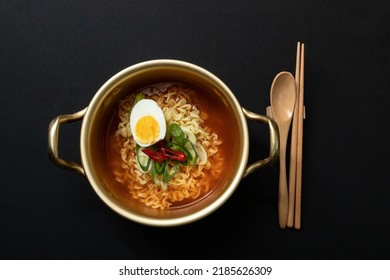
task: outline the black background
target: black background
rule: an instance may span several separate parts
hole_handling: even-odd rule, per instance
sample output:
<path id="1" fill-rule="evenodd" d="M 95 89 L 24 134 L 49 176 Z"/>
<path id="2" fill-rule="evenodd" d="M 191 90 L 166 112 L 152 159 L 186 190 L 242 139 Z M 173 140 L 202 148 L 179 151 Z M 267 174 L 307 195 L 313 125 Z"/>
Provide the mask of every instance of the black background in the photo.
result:
<path id="1" fill-rule="evenodd" d="M 388 259 L 390 255 L 390 203 L 388 110 L 390 55 L 388 43 L 390 32 L 390 1 L 222 1 L 153 1 L 149 0 L 135 1 L 13 1 L 3 0 L 0 5 L 1 125 L 0 160 L 0 259 Z M 252 111 L 264 114 L 269 102 L 269 89 L 275 74 L 284 70 L 294 73 L 296 45 L 298 41 L 304 42 L 306 50 L 305 79 L 305 103 L 307 110 L 304 133 L 302 231 L 279 229 L 277 218 L 278 165 L 264 169 L 243 180 L 229 201 L 211 215 L 193 224 L 172 228 L 157 228 L 140 225 L 122 218 L 103 204 L 83 176 L 55 167 L 47 158 L 47 130 L 49 122 L 58 115 L 75 112 L 86 107 L 100 86 L 117 72 L 138 62 L 159 58 L 180 59 L 202 66 L 222 79 L 232 90 L 242 106 Z M 79 123 L 61 126 L 60 153 L 64 158 L 79 162 Z M 268 134 L 266 128 L 250 124 L 250 163 L 268 154 Z"/>

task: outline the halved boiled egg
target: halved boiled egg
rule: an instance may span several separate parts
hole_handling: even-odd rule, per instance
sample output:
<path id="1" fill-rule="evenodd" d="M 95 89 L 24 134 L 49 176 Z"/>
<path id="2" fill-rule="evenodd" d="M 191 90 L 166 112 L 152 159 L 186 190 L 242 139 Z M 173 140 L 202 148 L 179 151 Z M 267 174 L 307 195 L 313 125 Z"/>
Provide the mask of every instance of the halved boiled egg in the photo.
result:
<path id="1" fill-rule="evenodd" d="M 135 104 L 131 112 L 130 117 L 130 128 L 135 141 L 142 147 L 146 147 L 152 145 L 161 140 L 164 139 L 166 132 L 166 123 L 163 112 L 156 102 L 150 99 L 142 99 Z"/>

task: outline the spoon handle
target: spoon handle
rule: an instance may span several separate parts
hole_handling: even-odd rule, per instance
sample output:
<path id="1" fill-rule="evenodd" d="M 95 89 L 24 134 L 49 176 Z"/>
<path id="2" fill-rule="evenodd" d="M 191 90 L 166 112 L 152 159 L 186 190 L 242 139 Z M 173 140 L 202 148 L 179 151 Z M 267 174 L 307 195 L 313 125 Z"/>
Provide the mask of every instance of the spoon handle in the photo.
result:
<path id="1" fill-rule="evenodd" d="M 286 164 L 286 149 L 288 133 L 288 126 L 286 134 L 286 129 L 280 129 L 280 155 L 279 160 L 280 164 L 279 173 L 279 187 L 278 204 L 279 224 L 281 229 L 285 229 L 287 223 L 288 213 L 288 187 L 287 183 Z"/>

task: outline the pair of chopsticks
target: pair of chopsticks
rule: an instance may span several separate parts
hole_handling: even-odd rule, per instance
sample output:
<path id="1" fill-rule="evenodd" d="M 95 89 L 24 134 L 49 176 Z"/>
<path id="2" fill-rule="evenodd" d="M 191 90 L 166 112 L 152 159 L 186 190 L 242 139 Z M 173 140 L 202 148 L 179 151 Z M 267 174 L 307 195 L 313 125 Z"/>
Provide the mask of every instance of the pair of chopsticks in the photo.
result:
<path id="1" fill-rule="evenodd" d="M 289 195 L 288 210 L 287 227 L 293 227 L 296 229 L 301 229 L 301 209 L 302 187 L 302 158 L 303 136 L 303 119 L 305 118 L 304 97 L 304 44 L 299 42 L 297 43 L 296 66 L 295 79 L 297 87 L 297 97 L 293 115 L 293 120 L 292 124 L 291 137 L 290 162 L 289 179 Z"/>

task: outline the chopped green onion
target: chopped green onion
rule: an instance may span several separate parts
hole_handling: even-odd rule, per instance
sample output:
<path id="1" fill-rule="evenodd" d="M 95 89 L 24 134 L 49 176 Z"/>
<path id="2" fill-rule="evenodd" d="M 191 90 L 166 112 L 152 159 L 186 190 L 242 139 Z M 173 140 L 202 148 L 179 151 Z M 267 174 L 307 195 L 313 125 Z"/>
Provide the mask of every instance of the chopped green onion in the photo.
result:
<path id="1" fill-rule="evenodd" d="M 154 167 L 155 162 L 153 162 L 153 168 L 151 168 L 151 176 L 155 184 L 158 185 L 157 180 L 157 174 Z"/>
<path id="2" fill-rule="evenodd" d="M 151 159 L 144 153 L 142 151 L 139 145 L 137 143 L 136 150 L 136 154 L 137 166 L 141 172 L 146 173 L 151 169 Z"/>
<path id="3" fill-rule="evenodd" d="M 188 158 L 188 163 L 192 165 L 195 165 L 197 163 L 198 159 L 198 154 L 196 149 L 193 143 L 187 139 L 185 140 L 187 140 L 185 144 L 184 143 L 184 147 L 191 155 L 192 156 Z"/>
<path id="4" fill-rule="evenodd" d="M 154 167 L 156 174 L 161 175 L 164 173 L 165 168 L 167 164 L 166 165 L 166 161 L 165 161 L 161 163 L 154 161 Z"/>
<path id="5" fill-rule="evenodd" d="M 145 94 L 142 92 L 140 92 L 136 94 L 133 106 L 139 101 L 145 98 Z"/>
<path id="6" fill-rule="evenodd" d="M 205 165 L 207 163 L 208 157 L 207 153 L 203 146 L 199 143 L 198 142 L 195 146 L 196 149 L 198 153 L 199 157 L 198 165 Z"/>
<path id="7" fill-rule="evenodd" d="M 163 177 L 163 182 L 168 183 L 170 179 L 172 179 L 176 174 L 179 170 L 180 166 L 180 164 L 175 164 L 170 170 L 168 164 L 166 164 Z"/>
<path id="8" fill-rule="evenodd" d="M 152 176 L 153 180 L 156 185 L 161 187 L 163 191 L 164 190 L 168 189 L 167 188 L 167 186 L 166 182 L 162 181 L 160 177 L 161 176 L 158 176 L 155 172 L 153 167 L 152 170 Z"/>
<path id="9" fill-rule="evenodd" d="M 184 132 L 185 136 L 189 141 L 195 145 L 197 141 L 195 136 L 193 132 L 187 128 L 185 127 L 181 127 L 182 131 Z"/>
<path id="10" fill-rule="evenodd" d="M 175 142 L 182 145 L 185 140 L 186 140 L 184 132 L 182 130 L 178 124 L 174 123 L 170 125 L 169 131 L 170 129 L 170 134 Z"/>

